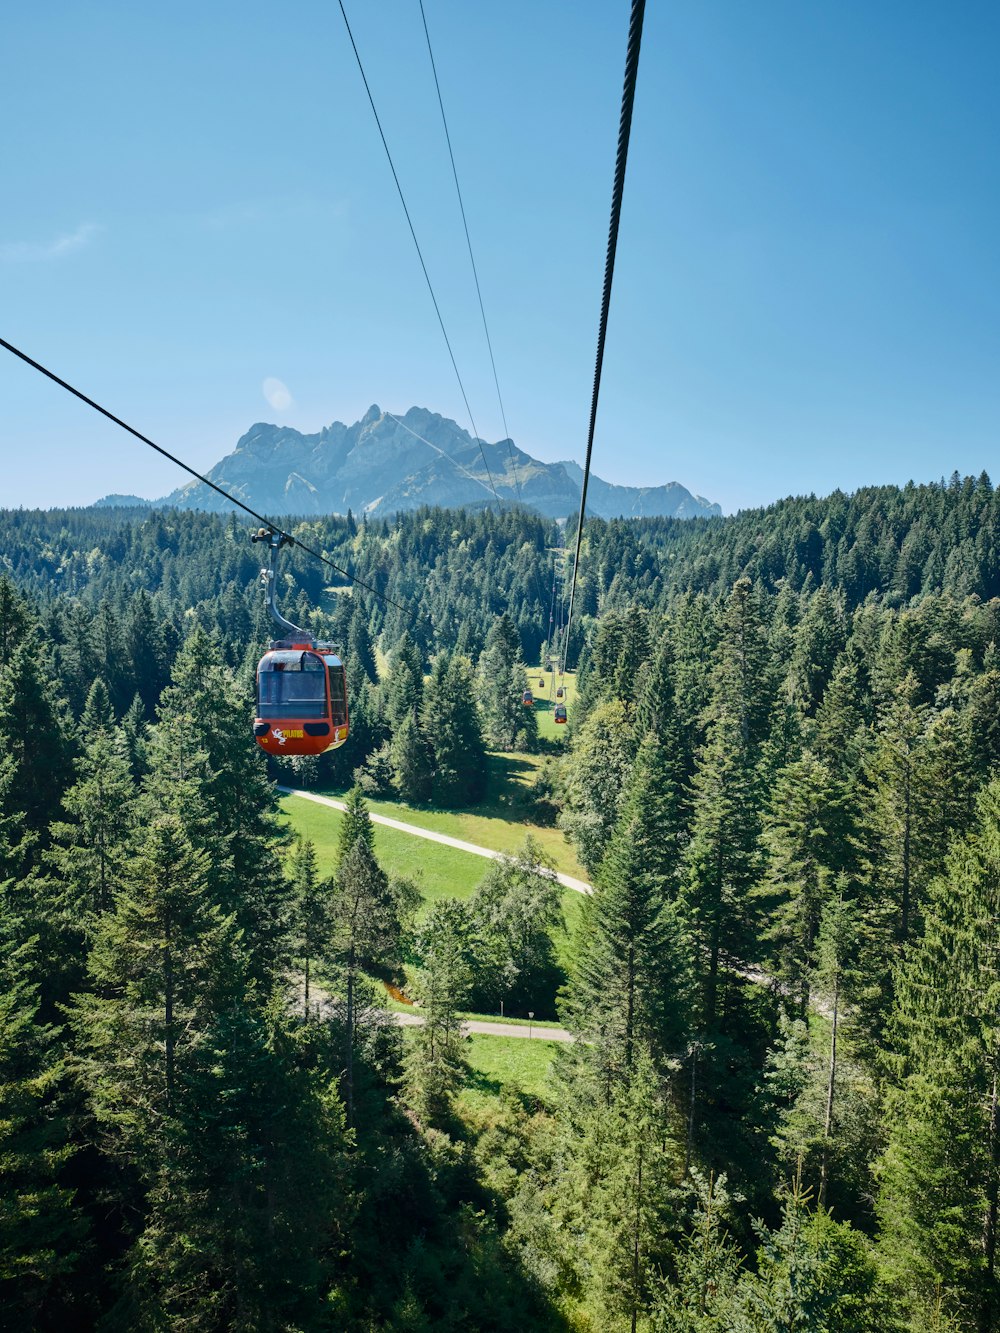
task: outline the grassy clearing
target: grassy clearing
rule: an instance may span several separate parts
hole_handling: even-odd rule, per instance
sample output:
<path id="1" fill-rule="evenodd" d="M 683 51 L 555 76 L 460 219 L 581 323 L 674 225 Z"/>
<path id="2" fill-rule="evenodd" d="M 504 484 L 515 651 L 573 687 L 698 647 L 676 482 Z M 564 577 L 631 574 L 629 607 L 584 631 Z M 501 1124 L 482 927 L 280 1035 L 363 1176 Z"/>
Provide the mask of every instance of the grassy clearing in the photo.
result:
<path id="1" fill-rule="evenodd" d="M 471 1111 L 481 1111 L 498 1102 L 505 1085 L 528 1097 L 551 1103 L 554 1097 L 549 1078 L 549 1072 L 560 1043 L 554 1041 L 514 1039 L 488 1034 L 471 1034 L 464 1051 L 471 1070 L 459 1097 L 459 1108 Z"/>
<path id="2" fill-rule="evenodd" d="M 474 807 L 446 810 L 415 807 L 399 800 L 370 801 L 371 811 L 495 850 L 513 854 L 521 847 L 527 834 L 535 839 L 557 870 L 585 880 L 587 875 L 560 829 L 540 825 L 534 822 L 529 789 L 543 761 L 543 755 L 518 752 L 492 752 L 487 757 L 489 782 L 485 799 Z M 549 742 L 565 744 L 565 728 L 556 726 L 553 720 L 555 685 L 535 705 L 540 737 Z M 570 702 L 575 694 L 575 677 L 568 673 L 563 682 Z M 318 793 L 343 799 L 346 788 L 317 788 Z M 540 675 L 537 669 L 528 675 L 536 689 Z M 544 678 L 550 683 L 553 678 L 548 672 Z"/>
<path id="3" fill-rule="evenodd" d="M 575 673 L 567 673 L 563 676 L 529 670 L 528 675 L 529 684 L 535 695 L 535 709 L 539 738 L 548 742 L 554 742 L 561 747 L 568 744 L 567 735 L 568 727 L 564 725 L 557 725 L 554 720 L 554 710 L 557 701 L 555 697 L 557 688 L 562 685 L 565 691 L 565 697 L 557 702 L 565 703 L 571 715 L 576 695 L 576 684 Z M 545 682 L 544 693 L 537 685 L 542 678 Z"/>
<path id="4" fill-rule="evenodd" d="M 375 853 L 387 873 L 413 878 L 424 897 L 424 911 L 441 897 L 468 898 L 489 870 L 489 862 L 481 857 L 375 824 Z M 560 1044 L 474 1033 L 476 1084 L 468 1087 L 469 1109 L 500 1096 L 499 1082 L 508 1082 L 533 1097 L 543 1097 L 543 1081 L 553 1055 L 512 1053 L 507 1062 L 493 1051 L 491 1044 L 546 1049 Z M 281 811 L 295 833 L 312 841 L 321 874 L 330 874 L 335 866 L 342 816 L 340 810 L 295 796 L 280 797 Z M 564 888 L 561 892 L 565 929 L 555 932 L 556 961 L 566 972 L 584 903 L 583 894 Z M 413 1013 L 412 1007 L 385 996 L 385 1008 Z M 500 1014 L 470 1012 L 462 1016 L 493 1022 L 501 1021 Z M 505 1020 L 521 1026 L 526 1020 Z M 536 1029 L 545 1024 L 535 1021 Z"/>
<path id="5" fill-rule="evenodd" d="M 390 875 L 407 876 L 415 881 L 427 905 L 443 897 L 468 898 L 487 873 L 490 864 L 487 859 L 383 826 L 375 825 L 375 851 L 379 862 Z M 280 798 L 281 811 L 295 834 L 311 840 L 316 850 L 318 868 L 323 876 L 333 872 L 343 814 L 338 810 L 293 796 Z M 578 923 L 583 896 L 572 890 L 562 889 L 562 902 L 568 935 L 572 935 Z M 564 940 L 560 932 L 556 939 L 557 954 L 561 959 Z"/>
<path id="6" fill-rule="evenodd" d="M 471 895 L 488 870 L 489 862 L 484 858 L 391 829 L 375 825 L 375 852 L 381 866 L 390 875 L 407 877 L 415 881 L 427 905 L 442 897 L 465 898 Z M 287 795 L 280 800 L 281 809 L 295 833 L 312 841 L 316 850 L 318 868 L 323 875 L 331 874 L 335 866 L 342 814 L 339 810 Z"/>

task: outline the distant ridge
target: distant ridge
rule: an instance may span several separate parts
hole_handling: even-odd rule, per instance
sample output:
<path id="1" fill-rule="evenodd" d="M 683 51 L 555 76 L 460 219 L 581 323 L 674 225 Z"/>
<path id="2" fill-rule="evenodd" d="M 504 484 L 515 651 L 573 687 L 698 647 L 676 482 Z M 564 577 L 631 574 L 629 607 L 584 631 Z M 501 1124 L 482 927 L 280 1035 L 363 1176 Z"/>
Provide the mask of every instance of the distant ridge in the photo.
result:
<path id="1" fill-rule="evenodd" d="M 352 512 L 380 517 L 425 506 L 480 507 L 495 504 L 490 477 L 502 504 L 522 503 L 549 517 L 566 517 L 579 506 L 582 469 L 574 462 L 546 464 L 535 459 L 507 440 L 481 445 L 453 421 L 416 406 L 398 418 L 373 405 L 361 420 L 350 426 L 337 422 L 313 435 L 265 423 L 256 423 L 206 476 L 254 509 L 273 515 L 291 514 L 312 515 Z M 591 475 L 587 513 L 604 518 L 660 516 L 691 517 L 721 515 L 721 508 L 673 481 L 657 487 L 615 486 Z M 104 496 L 97 506 L 172 506 L 224 513 L 231 506 L 202 482 L 190 481 L 156 502 L 123 495 Z"/>
<path id="2" fill-rule="evenodd" d="M 109 507 L 132 508 L 138 507 L 147 508 L 154 507 L 158 502 L 132 495 L 116 494 L 110 494 L 95 502 L 92 507 Z"/>

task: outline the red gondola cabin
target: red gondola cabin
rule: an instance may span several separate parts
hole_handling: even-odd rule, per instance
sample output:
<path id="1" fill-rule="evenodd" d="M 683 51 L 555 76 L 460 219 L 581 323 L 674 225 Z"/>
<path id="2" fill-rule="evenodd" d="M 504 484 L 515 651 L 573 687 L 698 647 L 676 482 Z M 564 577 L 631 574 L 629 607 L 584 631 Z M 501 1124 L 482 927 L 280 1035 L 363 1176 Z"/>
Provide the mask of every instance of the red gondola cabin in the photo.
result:
<path id="1" fill-rule="evenodd" d="M 522 698 L 522 704 L 526 707 L 533 707 L 534 700 L 533 699 L 533 695 L 530 689 L 526 689 L 523 693 Z"/>
<path id="2" fill-rule="evenodd" d="M 254 732 L 258 745 L 268 753 L 275 755 L 317 755 L 343 745 L 348 738 L 349 726 L 345 665 L 328 645 L 310 641 L 275 641 L 259 663 L 257 671 L 257 702 Z"/>
<path id="3" fill-rule="evenodd" d="M 554 720 L 556 724 L 563 724 L 567 723 L 567 711 L 564 705 L 558 704 L 554 710 Z"/>

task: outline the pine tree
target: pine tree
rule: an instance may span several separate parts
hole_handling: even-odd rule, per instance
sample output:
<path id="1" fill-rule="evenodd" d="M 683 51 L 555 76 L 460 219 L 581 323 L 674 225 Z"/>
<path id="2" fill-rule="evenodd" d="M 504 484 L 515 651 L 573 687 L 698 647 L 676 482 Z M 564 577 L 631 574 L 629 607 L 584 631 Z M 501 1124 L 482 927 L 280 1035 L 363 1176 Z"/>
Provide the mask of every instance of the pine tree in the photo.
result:
<path id="1" fill-rule="evenodd" d="M 827 1068 L 823 1125 L 823 1142 L 817 1199 L 820 1209 L 827 1206 L 831 1170 L 836 1151 L 838 1094 L 842 1097 L 838 1084 L 843 1036 L 845 1013 L 850 992 L 851 968 L 858 941 L 857 913 L 855 904 L 845 899 L 843 878 L 839 886 L 839 894 L 826 905 L 820 923 L 816 947 L 816 983 L 828 997 L 830 1022 L 830 1053 Z"/>
<path id="2" fill-rule="evenodd" d="M 690 942 L 675 902 L 679 867 L 679 789 L 662 746 L 652 734 L 643 741 L 624 799 L 622 812 L 601 865 L 594 894 L 585 902 L 577 967 L 571 984 L 568 1014 L 575 1028 L 595 1041 L 595 1053 L 610 1075 L 631 1077 L 637 1041 L 650 1048 L 661 1065 L 683 1045 L 691 996 Z"/>
<path id="3" fill-rule="evenodd" d="M 97 615 L 92 618 L 91 637 L 96 653 L 96 673 L 105 681 L 116 716 L 121 714 L 136 691 L 138 683 L 133 676 L 120 621 L 110 602 L 105 600 L 100 605 Z"/>
<path id="4" fill-rule="evenodd" d="M 901 944 L 909 941 L 919 926 L 927 884 L 933 871 L 933 851 L 929 841 L 932 805 L 943 795 L 931 786 L 926 733 L 928 712 L 911 701 L 917 685 L 911 676 L 906 679 L 883 717 L 866 770 L 868 787 L 866 841 L 873 850 L 869 874 L 875 896 L 891 914 L 894 939 Z"/>
<path id="5" fill-rule="evenodd" d="M 684 781 L 689 780 L 693 763 L 693 754 L 689 750 L 678 708 L 674 678 L 675 670 L 673 641 L 666 631 L 658 643 L 654 657 L 647 664 L 641 676 L 641 691 L 636 708 L 635 729 L 638 736 L 655 735 L 677 766 L 677 780 Z"/>
<path id="6" fill-rule="evenodd" d="M 147 760 L 148 756 L 149 729 L 142 700 L 137 693 L 122 720 L 121 731 L 127 750 L 130 770 L 135 781 L 139 782 L 145 777 L 148 770 Z"/>
<path id="7" fill-rule="evenodd" d="M 775 974 L 788 986 L 797 1004 L 799 1016 L 805 1018 L 808 1012 L 811 959 L 823 910 L 833 893 L 836 877 L 855 861 L 852 829 L 846 798 L 823 763 L 807 751 L 800 759 L 778 772 L 763 827 L 762 844 L 767 857 L 767 871 L 757 894 L 766 911 L 767 937 L 774 947 Z"/>
<path id="8" fill-rule="evenodd" d="M 416 980 L 424 1021 L 407 1056 L 406 1071 L 408 1098 L 423 1120 L 432 1125 L 446 1124 L 453 1095 L 460 1083 L 464 1069 L 460 1046 L 462 1036 L 460 1014 L 468 999 L 473 979 L 474 955 L 472 925 L 466 905 L 454 899 L 444 898 L 433 903 L 419 931 L 415 949 L 421 965 Z"/>
<path id="9" fill-rule="evenodd" d="M 836 661 L 832 675 L 816 713 L 816 729 L 814 747 L 818 756 L 843 783 L 855 779 L 866 742 L 866 729 L 872 721 L 870 687 L 863 658 L 855 646 L 849 645 Z"/>
<path id="10" fill-rule="evenodd" d="M 73 758 L 73 729 L 65 703 L 60 697 L 43 650 L 33 636 L 23 640 L 14 650 L 8 665 L 0 674 L 0 752 L 12 759 L 14 768 L 1 816 L 22 815 L 24 832 L 37 838 L 39 846 L 46 845 L 48 825 L 57 814 Z"/>
<path id="11" fill-rule="evenodd" d="M 708 1029 L 715 1026 L 719 1011 L 719 990 L 727 959 L 749 960 L 755 952 L 754 908 L 750 893 L 759 873 L 757 796 L 752 769 L 748 766 L 739 720 L 724 712 L 711 725 L 707 742 L 698 755 L 698 765 L 692 785 L 694 804 L 690 841 L 684 853 L 684 882 L 680 897 L 689 921 L 698 960 L 699 1020 Z"/>
<path id="12" fill-rule="evenodd" d="M 240 696 L 231 672 L 217 663 L 218 655 L 207 635 L 197 630 L 189 637 L 174 664 L 171 685 L 164 689 L 148 754 L 150 770 L 144 786 L 144 798 L 154 817 L 162 809 L 180 814 L 196 847 L 210 855 L 211 896 L 224 915 L 235 917 L 253 977 L 271 986 L 284 968 L 287 939 L 287 885 L 276 850 L 288 836 L 278 821 L 274 790 L 268 779 L 265 759 L 254 743 L 248 723 L 248 702 Z"/>
<path id="13" fill-rule="evenodd" d="M 430 798 L 433 776 L 433 753 L 416 717 L 411 713 L 407 713 L 400 724 L 392 741 L 390 753 L 394 786 L 403 800 L 411 804 L 423 804 Z"/>
<path id="14" fill-rule="evenodd" d="M 806 1195 L 795 1189 L 786 1200 L 781 1227 L 772 1233 L 758 1225 L 762 1243 L 758 1251 L 756 1272 L 746 1270 L 738 1281 L 728 1328 L 734 1333 L 776 1333 L 811 1333 L 812 1329 L 830 1333 L 891 1333 L 902 1330 L 866 1239 L 847 1224 L 838 1222 L 825 1210 L 808 1211 Z"/>
<path id="15" fill-rule="evenodd" d="M 581 861 L 592 875 L 598 870 L 619 815 L 624 792 L 635 756 L 636 738 L 626 716 L 625 707 L 620 701 L 612 701 L 595 707 L 574 737 L 566 794 L 565 811 L 559 822 L 575 843 Z"/>
<path id="16" fill-rule="evenodd" d="M 341 864 L 356 842 L 364 841 L 370 852 L 374 853 L 375 832 L 363 791 L 358 785 L 351 789 L 346 798 L 338 842 L 337 863 Z"/>
<path id="17" fill-rule="evenodd" d="M 15 797 L 17 773 L 17 766 L 13 757 L 0 754 L 0 886 L 20 875 L 26 867 L 34 840 L 24 830 L 25 819 L 23 811 L 19 809 Z"/>
<path id="18" fill-rule="evenodd" d="M 758 597 L 749 578 L 743 577 L 735 583 L 722 614 L 721 633 L 713 675 L 716 699 L 725 701 L 736 721 L 742 747 L 752 750 L 766 738 L 775 690 L 772 669 L 769 662 L 766 637 Z"/>
<path id="19" fill-rule="evenodd" d="M 695 1205 L 689 1228 L 675 1255 L 676 1281 L 666 1281 L 654 1301 L 652 1325 L 654 1333 L 729 1333 L 732 1299 L 742 1259 L 739 1249 L 727 1229 L 731 1217 L 733 1201 L 726 1188 L 726 1175 L 705 1177 L 696 1169 L 691 1169 L 690 1179 Z"/>
<path id="20" fill-rule="evenodd" d="M 278 1005 L 263 1011 L 243 988 L 241 977 L 218 974 L 213 1013 L 207 1014 L 169 1131 L 169 1156 L 148 1190 L 142 1232 L 128 1257 L 126 1292 L 118 1323 L 142 1328 L 309 1329 L 322 1327 L 344 1311 L 343 1294 L 331 1281 L 329 1256 L 349 1254 L 355 1205 L 349 1194 L 343 1108 L 337 1095 L 334 1059 L 320 1025 L 296 1025 Z"/>
<path id="21" fill-rule="evenodd" d="M 68 1063 L 57 1029 L 40 1021 L 38 991 L 31 978 L 41 965 L 30 946 L 17 945 L 9 920 L 0 919 L 0 1323 L 9 1328 L 56 1327 L 71 1319 L 63 1284 L 79 1265 L 87 1228 L 68 1182 L 67 1167 L 74 1153 L 67 1095 Z"/>
<path id="22" fill-rule="evenodd" d="M 550 1206 L 561 1234 L 574 1234 L 573 1254 L 566 1259 L 575 1265 L 587 1311 L 602 1328 L 636 1330 L 656 1301 L 659 1275 L 669 1251 L 669 1233 L 673 1229 L 675 1184 L 679 1169 L 678 1152 L 666 1094 L 647 1050 L 637 1047 L 632 1079 L 614 1086 L 607 1100 L 586 1073 L 573 1084 L 575 1097 L 565 1113 L 554 1194 Z"/>
<path id="23" fill-rule="evenodd" d="M 794 695 L 808 716 L 814 716 L 832 676 L 838 656 L 843 650 L 846 640 L 846 625 L 842 599 L 832 595 L 829 588 L 824 584 L 817 589 L 797 629 L 795 643 L 789 666 L 789 674 Z"/>
<path id="24" fill-rule="evenodd" d="M 931 884 L 923 937 L 903 960 L 898 979 L 894 1019 L 899 1077 L 887 1098 L 888 1142 L 880 1170 L 879 1210 L 886 1258 L 915 1319 L 942 1301 L 945 1312 L 982 1329 L 994 1327 L 1000 1308 L 996 1255 L 1000 1191 L 1000 811 L 1000 781 L 995 779 L 979 796 L 975 828 L 952 848 L 945 875 Z"/>
<path id="25" fill-rule="evenodd" d="M 63 808 L 69 820 L 53 822 L 50 830 L 54 844 L 48 857 L 62 880 L 61 897 L 67 910 L 81 923 L 109 909 L 113 890 L 119 886 L 132 853 L 132 839 L 137 819 L 135 786 L 129 768 L 123 738 L 109 730 L 91 728 L 91 738 L 74 765 L 76 781 L 63 798 Z M 88 709 L 94 704 L 97 681 L 88 700 Z"/>
<path id="26" fill-rule="evenodd" d="M 211 902 L 209 856 L 193 847 L 176 815 L 161 815 L 152 822 L 112 910 L 98 919 L 89 965 L 96 993 L 80 997 L 77 1013 L 80 1034 L 89 1052 L 89 1081 L 98 1119 L 119 1130 L 133 1159 L 157 1147 L 153 1161 L 162 1160 L 164 1124 L 174 1112 L 179 1079 L 195 1051 L 201 1016 L 209 1005 L 214 972 L 234 943 L 233 926 Z"/>
<path id="27" fill-rule="evenodd" d="M 476 804 L 485 791 L 488 770 L 474 694 L 474 677 L 468 660 L 456 654 L 441 653 L 435 660 L 424 701 L 424 732 L 431 742 L 434 754 L 433 798 L 436 804 L 447 806 L 466 806 Z"/>
<path id="28" fill-rule="evenodd" d="M 315 849 L 311 841 L 299 838 L 296 844 L 291 863 L 295 924 L 295 950 L 303 968 L 303 1014 L 308 1019 L 310 1015 L 310 984 L 313 965 L 324 958 L 330 932 L 330 886 L 320 883 L 317 872 Z"/>
<path id="29" fill-rule="evenodd" d="M 8 575 L 0 573 L 0 668 L 7 667 L 11 661 L 17 648 L 28 635 L 32 627 L 34 617 L 27 601 L 20 593 Z"/>
<path id="30" fill-rule="evenodd" d="M 386 710 L 392 731 L 398 731 L 407 717 L 418 718 L 423 699 L 423 665 L 420 653 L 408 631 L 404 632 L 393 654 L 392 668 L 389 677 Z"/>
<path id="31" fill-rule="evenodd" d="M 377 975 L 392 976 L 399 967 L 402 929 L 397 898 L 366 841 L 359 837 L 340 863 L 330 907 L 332 932 L 330 942 L 329 961 L 343 987 L 345 1002 L 346 1069 L 344 1082 L 347 1123 L 352 1126 L 354 1117 L 354 1056 L 358 1025 L 357 998 L 365 976 Z"/>
<path id="32" fill-rule="evenodd" d="M 519 732 L 524 726 L 521 715 L 524 711 L 521 700 L 524 688 L 524 675 L 518 664 L 520 648 L 517 634 L 508 616 L 504 615 L 495 621 L 487 636 L 486 643 L 478 663 L 476 682 L 476 693 L 481 712 L 485 741 L 492 748 L 508 750 L 514 747 Z"/>
<path id="33" fill-rule="evenodd" d="M 144 589 L 140 589 L 129 602 L 123 631 L 124 645 L 136 694 L 142 701 L 146 716 L 153 715 L 162 690 L 169 681 L 169 656 L 162 625 L 157 616 L 152 600 Z"/>
<path id="34" fill-rule="evenodd" d="M 376 683 L 378 677 L 376 661 L 368 626 L 366 610 L 362 605 L 358 605 L 351 617 L 347 647 L 348 657 L 357 662 L 368 681 L 372 684 Z"/>

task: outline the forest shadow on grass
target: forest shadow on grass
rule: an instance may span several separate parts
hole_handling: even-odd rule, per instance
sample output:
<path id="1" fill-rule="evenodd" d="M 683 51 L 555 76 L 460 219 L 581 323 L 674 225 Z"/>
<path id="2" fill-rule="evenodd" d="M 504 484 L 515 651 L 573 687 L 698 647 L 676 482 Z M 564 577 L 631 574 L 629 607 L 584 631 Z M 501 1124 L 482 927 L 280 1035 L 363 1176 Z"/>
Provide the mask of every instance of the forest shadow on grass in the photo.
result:
<path id="1" fill-rule="evenodd" d="M 505 1202 L 487 1186 L 467 1146 L 470 1133 L 459 1117 L 435 1130 L 421 1129 L 399 1092 L 404 1034 L 392 1028 L 378 1028 L 356 1052 L 356 1148 L 344 1163 L 357 1205 L 350 1218 L 350 1243 L 337 1258 L 337 1275 L 347 1298 L 339 1327 L 352 1332 L 379 1327 L 389 1333 L 412 1333 L 433 1328 L 448 1333 L 478 1329 L 495 1333 L 520 1333 L 527 1328 L 542 1333 L 569 1333 L 566 1322 L 536 1280 L 503 1241 L 507 1219 Z M 336 1050 L 343 1044 L 334 1021 L 329 1034 Z"/>
<path id="2" fill-rule="evenodd" d="M 495 1101 L 499 1106 L 505 1099 L 511 1099 L 520 1105 L 526 1113 L 531 1114 L 547 1103 L 535 1093 L 526 1091 L 510 1081 L 493 1077 L 479 1069 L 472 1067 L 464 1079 L 463 1086 L 458 1098 L 461 1103 L 463 1093 L 470 1093 Z M 460 1133 L 467 1135 L 466 1127 L 463 1123 Z"/>

